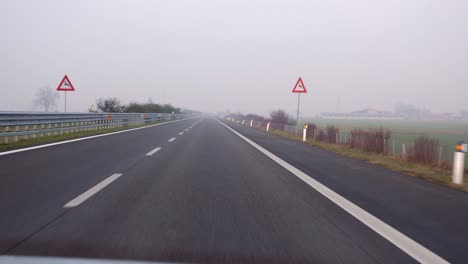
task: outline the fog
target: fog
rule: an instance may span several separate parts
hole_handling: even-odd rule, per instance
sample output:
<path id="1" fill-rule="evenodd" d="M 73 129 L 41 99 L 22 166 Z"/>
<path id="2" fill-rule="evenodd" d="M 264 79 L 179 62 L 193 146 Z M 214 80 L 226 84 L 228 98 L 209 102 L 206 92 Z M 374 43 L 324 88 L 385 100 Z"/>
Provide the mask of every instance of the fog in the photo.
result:
<path id="1" fill-rule="evenodd" d="M 311 115 L 326 111 L 352 111 L 369 107 L 390 111 L 397 102 L 409 103 L 439 111 L 457 111 L 467 107 L 468 91 L 468 1 L 441 1 L 437 0 L 387 1 L 364 0 L 346 1 L 255 1 L 249 0 L 225 1 L 45 1 L 0 1 L 0 110 L 39 110 L 33 106 L 34 94 L 39 87 L 49 84 L 54 90 L 66 73 L 77 90 L 67 95 L 68 111 L 85 111 L 100 97 L 115 96 L 126 102 L 151 100 L 200 111 L 224 111 L 265 114 L 272 110 L 282 108 L 293 114 L 298 97 L 290 91 L 300 75 L 309 92 L 301 97 L 301 111 L 303 115 Z M 63 110 L 63 96 L 58 109 Z"/>

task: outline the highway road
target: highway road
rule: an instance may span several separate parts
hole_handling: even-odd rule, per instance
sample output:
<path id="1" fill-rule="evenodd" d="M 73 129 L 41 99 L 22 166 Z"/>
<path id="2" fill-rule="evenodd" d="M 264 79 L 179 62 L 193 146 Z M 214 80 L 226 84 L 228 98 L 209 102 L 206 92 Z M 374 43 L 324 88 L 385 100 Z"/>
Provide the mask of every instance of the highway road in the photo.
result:
<path id="1" fill-rule="evenodd" d="M 468 262 L 468 194 L 345 157 L 232 122 L 207 117 L 172 122 L 138 130 L 0 156 L 0 252 L 4 255 L 48 256 L 208 263 L 367 263 Z"/>

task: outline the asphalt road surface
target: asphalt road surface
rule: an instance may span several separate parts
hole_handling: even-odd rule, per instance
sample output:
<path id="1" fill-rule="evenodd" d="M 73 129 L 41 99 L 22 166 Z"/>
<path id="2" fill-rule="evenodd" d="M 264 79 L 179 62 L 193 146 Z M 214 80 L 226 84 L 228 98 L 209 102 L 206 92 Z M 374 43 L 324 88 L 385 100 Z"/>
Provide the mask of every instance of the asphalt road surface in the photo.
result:
<path id="1" fill-rule="evenodd" d="M 468 263 L 468 194 L 341 156 L 235 123 L 221 120 L 240 135 L 213 118 L 195 118 L 128 132 L 0 156 L 0 252 L 5 255 L 49 256 L 184 262 L 221 263 L 416 263 L 416 258 L 410 253 L 422 248 L 442 260 L 457 263 Z M 390 241 L 379 228 L 375 229 L 364 222 L 291 172 L 296 169 L 332 190 L 370 215 L 387 224 L 415 243 L 417 247 L 404 252 L 401 241 Z M 288 163 L 293 168 L 289 170 L 243 139 L 241 134 Z"/>

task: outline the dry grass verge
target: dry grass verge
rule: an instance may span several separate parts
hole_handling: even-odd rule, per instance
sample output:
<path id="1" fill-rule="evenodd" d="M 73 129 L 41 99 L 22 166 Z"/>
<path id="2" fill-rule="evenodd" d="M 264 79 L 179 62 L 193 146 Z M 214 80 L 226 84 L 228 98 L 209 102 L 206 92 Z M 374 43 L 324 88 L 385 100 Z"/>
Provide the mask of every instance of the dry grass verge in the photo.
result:
<path id="1" fill-rule="evenodd" d="M 464 177 L 464 182 L 463 186 L 455 185 L 451 182 L 451 171 L 433 166 L 421 164 L 409 161 L 402 160 L 398 158 L 381 154 L 374 154 L 355 149 L 349 148 L 348 146 L 321 142 L 310 139 L 306 141 L 306 143 L 344 156 L 366 161 L 372 164 L 378 165 L 408 175 L 416 177 L 464 191 L 468 191 L 467 183 L 468 183 L 467 177 Z M 273 130 L 271 133 L 282 137 L 302 142 L 302 138 L 283 131 Z"/>

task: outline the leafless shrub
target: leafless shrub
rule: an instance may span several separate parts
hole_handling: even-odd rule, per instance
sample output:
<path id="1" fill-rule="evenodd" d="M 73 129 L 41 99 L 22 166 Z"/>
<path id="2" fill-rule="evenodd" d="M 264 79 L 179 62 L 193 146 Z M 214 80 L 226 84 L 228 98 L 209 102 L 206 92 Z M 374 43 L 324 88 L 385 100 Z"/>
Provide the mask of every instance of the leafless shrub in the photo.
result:
<path id="1" fill-rule="evenodd" d="M 325 133 L 323 129 L 318 129 L 317 132 L 317 140 L 320 141 L 325 141 L 326 137 Z"/>
<path id="2" fill-rule="evenodd" d="M 315 134 L 317 127 L 315 124 L 311 123 L 309 124 L 307 124 L 307 129 L 306 134 L 308 138 L 313 138 Z"/>
<path id="3" fill-rule="evenodd" d="M 285 128 L 286 124 L 284 123 L 280 123 L 271 121 L 270 124 L 270 129 L 279 130 L 285 130 Z"/>
<path id="4" fill-rule="evenodd" d="M 426 164 L 435 164 L 437 160 L 438 153 L 439 147 L 439 141 L 436 139 L 432 139 L 426 136 L 419 136 L 414 142 L 408 154 L 408 160 L 416 162 Z"/>
<path id="5" fill-rule="evenodd" d="M 355 129 L 351 130 L 350 137 L 348 143 L 351 148 L 359 149 L 366 152 L 372 152 L 382 154 L 386 152 L 388 148 L 388 142 L 391 135 L 391 131 L 387 129 L 379 128 L 380 129 Z"/>
<path id="6" fill-rule="evenodd" d="M 337 138 L 339 134 L 339 129 L 335 127 L 332 125 L 328 125 L 326 128 L 326 142 L 331 143 L 337 144 Z"/>
<path id="7" fill-rule="evenodd" d="M 272 111 L 270 114 L 270 116 L 272 123 L 282 124 L 284 125 L 288 124 L 290 125 L 295 124 L 294 120 L 286 111 L 279 109 L 278 110 Z"/>
<path id="8" fill-rule="evenodd" d="M 103 112 L 112 113 L 116 113 L 123 112 L 125 108 L 123 104 L 118 98 L 114 97 L 109 97 L 107 98 L 100 98 L 96 101 L 96 105 L 99 110 Z"/>

